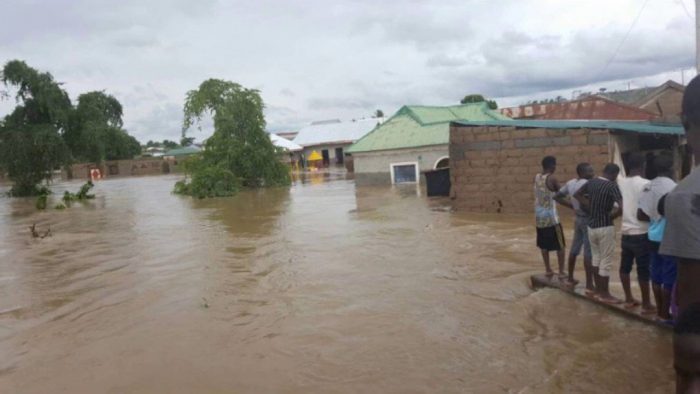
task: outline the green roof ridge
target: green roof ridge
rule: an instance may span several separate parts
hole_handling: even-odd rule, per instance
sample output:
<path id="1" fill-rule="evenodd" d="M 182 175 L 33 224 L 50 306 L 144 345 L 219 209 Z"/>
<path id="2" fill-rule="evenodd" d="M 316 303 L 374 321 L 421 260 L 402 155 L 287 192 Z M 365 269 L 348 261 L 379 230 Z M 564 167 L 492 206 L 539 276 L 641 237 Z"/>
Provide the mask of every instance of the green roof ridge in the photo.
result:
<path id="1" fill-rule="evenodd" d="M 415 147 L 447 144 L 449 140 L 449 122 L 464 120 L 499 120 L 510 119 L 489 108 L 486 102 L 478 103 L 469 103 L 447 106 L 404 105 L 393 115 L 359 140 L 348 149 L 348 153 L 396 149 L 403 149 Z M 401 123 L 401 118 L 409 120 L 412 124 Z M 470 109 L 464 111 L 465 107 Z"/>

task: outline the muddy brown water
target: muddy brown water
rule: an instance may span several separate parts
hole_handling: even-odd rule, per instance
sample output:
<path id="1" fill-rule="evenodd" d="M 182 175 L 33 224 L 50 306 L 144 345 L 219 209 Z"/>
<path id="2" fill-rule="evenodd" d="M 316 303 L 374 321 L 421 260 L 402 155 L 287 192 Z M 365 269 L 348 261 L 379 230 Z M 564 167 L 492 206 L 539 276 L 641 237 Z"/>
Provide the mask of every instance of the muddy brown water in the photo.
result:
<path id="1" fill-rule="evenodd" d="M 291 188 L 244 192 L 230 199 L 195 200 L 170 194 L 175 176 L 112 179 L 96 183 L 97 199 L 62 211 L 36 212 L 31 200 L 0 198 L 0 393 L 216 393 L 495 392 L 530 393 L 547 392 L 670 392 L 672 380 L 670 333 L 610 314 L 604 309 L 551 290 L 531 291 L 527 278 L 540 270 L 530 216 L 479 215 L 449 212 L 447 200 L 426 198 L 414 188 L 361 187 L 339 175 L 318 174 L 297 181 Z M 35 241 L 27 228 L 35 222 L 39 231 L 50 227 L 54 236 Z M 80 182 L 55 184 L 54 190 L 78 189 Z"/>

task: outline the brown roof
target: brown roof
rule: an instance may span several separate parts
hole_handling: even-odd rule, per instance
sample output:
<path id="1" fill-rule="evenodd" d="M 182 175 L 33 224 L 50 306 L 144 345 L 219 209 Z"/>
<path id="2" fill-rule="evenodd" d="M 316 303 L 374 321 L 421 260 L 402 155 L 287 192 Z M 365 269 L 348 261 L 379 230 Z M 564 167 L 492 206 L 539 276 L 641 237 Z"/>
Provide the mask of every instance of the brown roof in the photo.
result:
<path id="1" fill-rule="evenodd" d="M 536 119 L 559 120 L 616 120 L 639 121 L 648 121 L 658 118 L 656 114 L 646 110 L 617 102 L 601 96 L 593 95 L 581 99 L 557 103 L 526 105 L 510 108 L 501 109 L 501 113 L 515 119 Z"/>

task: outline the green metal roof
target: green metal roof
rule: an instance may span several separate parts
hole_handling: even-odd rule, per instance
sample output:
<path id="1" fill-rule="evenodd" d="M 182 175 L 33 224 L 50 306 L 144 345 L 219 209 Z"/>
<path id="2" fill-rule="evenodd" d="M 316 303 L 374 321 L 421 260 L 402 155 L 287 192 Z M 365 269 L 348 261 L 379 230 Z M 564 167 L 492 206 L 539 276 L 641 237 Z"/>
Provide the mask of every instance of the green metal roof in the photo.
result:
<path id="1" fill-rule="evenodd" d="M 605 121 L 578 121 L 556 120 L 510 120 L 488 121 L 460 121 L 453 122 L 456 124 L 468 126 L 499 126 L 523 128 L 573 129 L 579 129 L 583 128 L 592 129 L 603 129 L 641 133 L 657 134 L 678 135 L 684 135 L 684 130 L 682 126 L 662 125 L 646 122 Z"/>
<path id="2" fill-rule="evenodd" d="M 201 149 L 194 146 L 186 146 L 188 147 L 183 147 L 169 150 L 164 153 L 163 156 L 180 156 L 189 155 L 193 154 L 198 153 L 202 150 Z"/>
<path id="3" fill-rule="evenodd" d="M 397 113 L 352 145 L 347 151 L 350 153 L 409 148 L 437 145 L 446 145 L 449 141 L 449 122 L 464 120 L 484 121 L 489 120 L 501 120 L 510 119 L 496 111 L 489 109 L 487 103 L 471 103 L 460 105 L 440 107 L 434 106 L 403 106 Z"/>

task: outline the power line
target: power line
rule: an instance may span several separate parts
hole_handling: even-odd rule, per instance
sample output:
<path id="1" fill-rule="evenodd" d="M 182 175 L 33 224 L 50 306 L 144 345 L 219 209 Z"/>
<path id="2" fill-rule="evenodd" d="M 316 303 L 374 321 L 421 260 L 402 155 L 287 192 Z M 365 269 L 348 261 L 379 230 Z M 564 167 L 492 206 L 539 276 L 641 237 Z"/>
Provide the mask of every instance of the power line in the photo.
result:
<path id="1" fill-rule="evenodd" d="M 645 0 L 637 15 L 626 33 L 613 54 L 605 65 L 603 69 L 600 71 L 595 79 L 598 80 L 607 69 L 614 60 L 633 29 L 637 23 L 641 16 L 649 0 Z"/>

